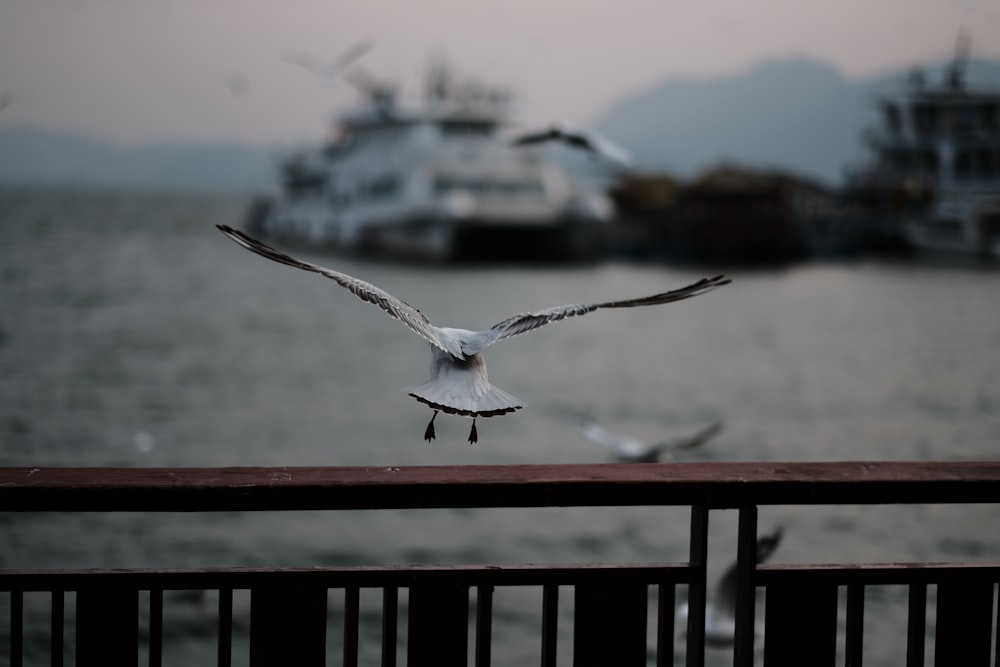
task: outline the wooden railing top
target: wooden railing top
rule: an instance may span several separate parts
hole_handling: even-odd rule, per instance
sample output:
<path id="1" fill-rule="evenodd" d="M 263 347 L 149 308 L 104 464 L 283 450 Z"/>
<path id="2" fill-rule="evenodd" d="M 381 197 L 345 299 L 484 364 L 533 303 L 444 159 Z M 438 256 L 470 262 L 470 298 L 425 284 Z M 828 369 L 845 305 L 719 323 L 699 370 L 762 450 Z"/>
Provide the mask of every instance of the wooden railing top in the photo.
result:
<path id="1" fill-rule="evenodd" d="M 633 506 L 702 505 L 715 509 L 755 505 L 815 504 L 1000 503 L 1000 462 L 925 462 L 722 463 L 603 464 L 377 467 L 157 468 L 0 468 L 0 511 L 190 511 L 396 509 L 474 507 Z"/>

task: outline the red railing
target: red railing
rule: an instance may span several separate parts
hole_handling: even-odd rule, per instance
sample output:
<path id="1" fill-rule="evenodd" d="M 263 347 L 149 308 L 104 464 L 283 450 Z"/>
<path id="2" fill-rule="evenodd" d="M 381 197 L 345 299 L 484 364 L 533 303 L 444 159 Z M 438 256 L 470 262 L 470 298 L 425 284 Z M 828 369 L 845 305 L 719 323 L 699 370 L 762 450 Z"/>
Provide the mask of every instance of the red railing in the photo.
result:
<path id="1" fill-rule="evenodd" d="M 358 663 L 358 601 L 361 588 L 382 590 L 382 665 L 395 665 L 401 590 L 406 596 L 407 659 L 410 665 L 444 665 L 491 665 L 493 587 L 537 586 L 542 588 L 541 664 L 556 665 L 556 630 L 560 588 L 573 587 L 573 656 L 575 665 L 647 665 L 647 611 L 651 589 L 656 599 L 655 645 L 658 665 L 673 665 L 675 587 L 687 586 L 686 665 L 704 665 L 708 523 L 711 509 L 739 509 L 734 665 L 753 665 L 756 598 L 765 590 L 764 665 L 833 665 L 836 657 L 838 588 L 846 588 L 845 658 L 848 665 L 861 665 L 865 589 L 872 586 L 909 586 L 908 628 L 898 644 L 909 665 L 924 665 L 927 586 L 936 586 L 935 664 L 990 665 L 1000 665 L 1000 642 L 993 643 L 995 586 L 1000 580 L 1000 563 L 939 563 L 759 565 L 755 562 L 758 505 L 853 505 L 967 503 L 1000 504 L 1000 462 L 840 462 L 343 468 L 102 469 L 0 468 L 0 511 L 101 512 L 119 511 L 176 512 L 461 508 L 465 507 L 690 506 L 690 559 L 684 563 L 273 568 L 214 568 L 190 570 L 0 570 L 0 591 L 10 591 L 10 664 L 22 664 L 23 594 L 35 591 L 52 592 L 52 664 L 62 664 L 66 592 L 75 592 L 77 664 L 135 665 L 139 655 L 139 592 L 149 592 L 149 631 L 143 651 L 154 666 L 161 662 L 163 591 L 196 589 L 218 591 L 218 665 L 231 665 L 232 591 L 251 590 L 250 664 L 326 665 L 328 591 L 343 590 L 343 665 Z"/>

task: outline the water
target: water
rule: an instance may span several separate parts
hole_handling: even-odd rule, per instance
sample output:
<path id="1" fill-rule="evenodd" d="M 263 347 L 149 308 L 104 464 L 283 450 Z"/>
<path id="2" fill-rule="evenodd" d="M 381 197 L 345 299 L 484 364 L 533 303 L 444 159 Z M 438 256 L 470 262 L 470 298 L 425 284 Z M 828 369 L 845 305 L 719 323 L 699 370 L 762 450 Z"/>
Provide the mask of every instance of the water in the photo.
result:
<path id="1" fill-rule="evenodd" d="M 699 298 L 658 308 L 599 312 L 500 343 L 487 352 L 491 380 L 528 404 L 519 413 L 479 421 L 479 444 L 466 443 L 469 420 L 439 415 L 435 442 L 421 440 L 430 412 L 400 390 L 427 376 L 427 345 L 402 326 L 324 278 L 267 262 L 237 247 L 213 228 L 216 223 L 239 224 L 248 200 L 238 197 L 4 191 L 0 201 L 0 466 L 412 465 L 600 462 L 607 454 L 577 434 L 571 416 L 585 412 L 619 430 L 649 438 L 690 428 L 718 416 L 726 420 L 723 432 L 685 460 L 735 461 L 994 459 L 1000 439 L 1000 270 L 987 267 L 876 261 L 806 265 L 774 270 L 728 269 L 734 284 Z M 90 567 L 486 563 L 686 560 L 687 511 L 669 508 L 573 509 L 186 515 L 1 515 L 0 567 Z M 636 296 L 685 285 L 711 270 L 611 264 L 588 268 L 422 268 L 313 257 L 383 287 L 420 308 L 436 323 L 479 329 L 520 311 L 565 303 Z M 762 508 L 760 528 L 786 527 L 778 562 L 1000 560 L 1000 522 L 993 507 L 911 507 Z M 503 588 L 496 593 L 495 665 L 538 663 L 540 591 Z M 206 601 L 167 595 L 165 664 L 209 664 L 215 649 Z M 904 631 L 905 589 L 889 587 L 867 595 L 866 660 L 871 665 L 899 664 L 899 654 L 887 639 Z M 47 664 L 47 598 L 28 595 L 26 664 Z M 735 550 L 736 513 L 712 514 L 710 577 L 718 576 Z M 377 661 L 378 620 L 365 615 L 364 658 Z M 709 664 L 729 664 L 729 652 L 710 649 Z M 237 665 L 247 627 L 237 619 Z M 6 631 L 6 600 L 0 596 L 0 627 Z M 331 655 L 338 655 L 336 631 L 331 629 Z"/>

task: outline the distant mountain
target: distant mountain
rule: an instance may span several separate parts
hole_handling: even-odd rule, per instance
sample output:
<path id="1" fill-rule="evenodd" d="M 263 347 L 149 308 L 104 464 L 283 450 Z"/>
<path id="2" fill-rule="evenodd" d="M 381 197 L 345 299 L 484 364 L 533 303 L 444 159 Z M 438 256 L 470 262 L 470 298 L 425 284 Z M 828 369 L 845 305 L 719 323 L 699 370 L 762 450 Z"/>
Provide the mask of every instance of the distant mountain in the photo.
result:
<path id="1" fill-rule="evenodd" d="M 127 187 L 161 189 L 245 191 L 273 187 L 275 183 L 275 151 L 269 148 L 235 143 L 164 143 L 127 147 L 77 135 L 22 127 L 0 129 L 0 185 L 40 185 L 86 187 Z"/>
<path id="2" fill-rule="evenodd" d="M 845 166 L 864 157 L 860 136 L 863 129 L 877 121 L 874 95 L 904 81 L 910 71 L 899 71 L 859 81 L 847 80 L 832 66 L 802 58 L 768 62 L 741 74 L 708 80 L 671 80 L 616 103 L 595 125 L 630 150 L 643 168 L 665 170 L 681 177 L 690 177 L 711 166 L 728 161 L 756 167 L 788 169 L 833 185 L 841 182 Z M 966 70 L 969 82 L 987 82 L 1000 90 L 1000 63 L 975 60 L 969 62 Z M 947 62 L 922 67 L 930 82 L 943 75 Z"/>

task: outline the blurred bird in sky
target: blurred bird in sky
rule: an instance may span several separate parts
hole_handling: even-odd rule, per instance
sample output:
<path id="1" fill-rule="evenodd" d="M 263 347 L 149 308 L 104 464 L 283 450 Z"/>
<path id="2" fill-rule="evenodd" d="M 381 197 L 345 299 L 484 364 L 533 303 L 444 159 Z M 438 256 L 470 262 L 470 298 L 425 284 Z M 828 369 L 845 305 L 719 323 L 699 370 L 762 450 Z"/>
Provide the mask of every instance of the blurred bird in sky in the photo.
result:
<path id="1" fill-rule="evenodd" d="M 679 450 L 692 449 L 701 445 L 722 430 L 722 420 L 718 419 L 691 431 L 674 435 L 659 441 L 651 442 L 643 441 L 630 436 L 610 431 L 592 419 L 583 419 L 577 424 L 578 428 L 586 438 L 611 450 L 617 459 L 624 462 L 655 462 L 663 458 L 673 459 L 671 453 Z"/>
<path id="2" fill-rule="evenodd" d="M 337 271 L 293 258 L 227 225 L 218 225 L 219 229 L 232 240 L 246 249 L 276 262 L 322 275 L 333 280 L 362 300 L 380 307 L 430 344 L 431 358 L 431 378 L 406 390 L 414 398 L 434 410 L 423 437 L 429 441 L 435 437 L 434 421 L 439 411 L 474 419 L 469 436 L 469 443 L 477 442 L 476 418 L 502 415 L 519 409 L 524 406 L 518 399 L 489 383 L 483 353 L 485 349 L 498 341 L 536 329 L 549 323 L 607 308 L 620 308 L 659 305 L 690 298 L 732 282 L 723 276 L 702 279 L 686 287 L 645 297 L 589 304 L 571 304 L 515 315 L 499 322 L 487 330 L 477 331 L 436 326 L 419 310 L 370 283 Z"/>
<path id="3" fill-rule="evenodd" d="M 318 78 L 325 86 L 330 87 L 340 83 L 342 76 L 349 66 L 366 54 L 374 47 L 374 42 L 370 40 L 364 40 L 355 44 L 343 52 L 331 61 L 325 62 L 313 54 L 303 51 L 292 51 L 285 54 L 282 59 L 289 63 L 304 68 Z"/>
<path id="4" fill-rule="evenodd" d="M 553 142 L 560 142 L 569 146 L 589 153 L 594 157 L 613 164 L 622 168 L 631 168 L 633 161 L 629 152 L 625 149 L 601 134 L 593 130 L 587 130 L 566 124 L 553 124 L 547 128 L 523 133 L 516 136 L 510 142 L 512 146 L 520 147 Z"/>
<path id="5" fill-rule="evenodd" d="M 713 597 L 706 606 L 705 627 L 705 639 L 708 644 L 718 646 L 728 646 L 734 642 L 737 571 L 737 563 L 733 562 L 727 569 L 719 580 L 715 588 Z M 779 526 L 771 534 L 758 537 L 756 548 L 756 563 L 760 564 L 768 560 L 777 549 L 783 536 L 783 529 Z M 686 621 L 688 614 L 688 603 L 683 603 L 678 607 L 677 616 L 681 621 Z"/>

